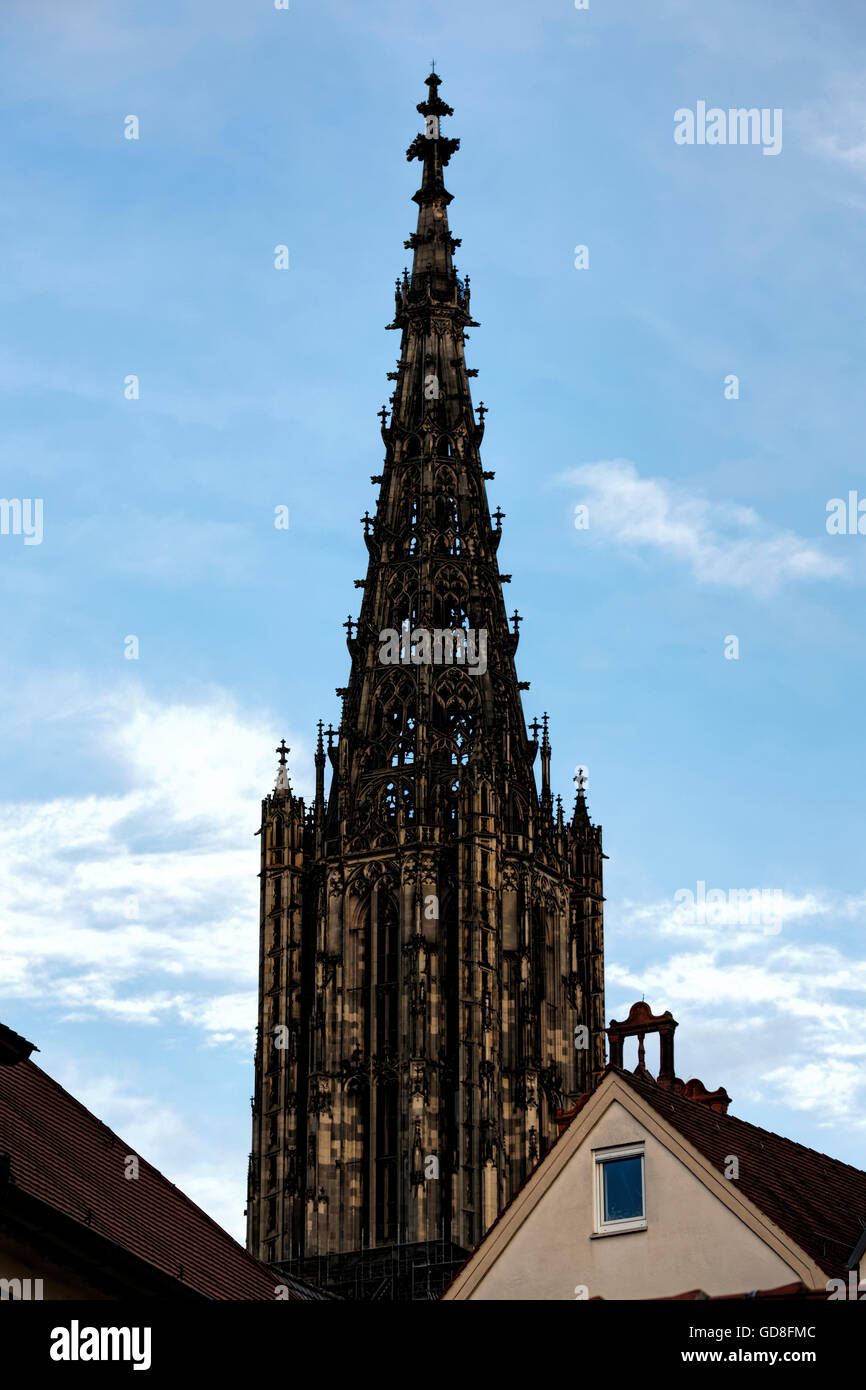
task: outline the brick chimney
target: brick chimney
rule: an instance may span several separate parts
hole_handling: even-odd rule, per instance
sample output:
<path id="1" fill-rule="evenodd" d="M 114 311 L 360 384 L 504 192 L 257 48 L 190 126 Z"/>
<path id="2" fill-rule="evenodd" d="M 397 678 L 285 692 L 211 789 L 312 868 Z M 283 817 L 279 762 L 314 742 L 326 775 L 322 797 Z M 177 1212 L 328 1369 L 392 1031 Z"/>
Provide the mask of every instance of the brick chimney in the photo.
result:
<path id="1" fill-rule="evenodd" d="M 656 1017 L 646 1002 L 638 1001 L 632 1005 L 627 1019 L 621 1022 L 612 1019 L 606 1032 L 609 1040 L 610 1066 L 623 1069 L 624 1040 L 628 1037 L 638 1036 L 638 1064 L 633 1073 L 662 1088 L 706 1106 L 719 1113 L 726 1113 L 731 1099 L 723 1087 L 710 1093 L 696 1077 L 685 1083 L 676 1076 L 674 1064 L 674 1032 L 679 1025 L 668 1010 Z M 653 1077 L 645 1063 L 645 1038 L 648 1033 L 658 1033 L 660 1040 L 659 1076 Z"/>

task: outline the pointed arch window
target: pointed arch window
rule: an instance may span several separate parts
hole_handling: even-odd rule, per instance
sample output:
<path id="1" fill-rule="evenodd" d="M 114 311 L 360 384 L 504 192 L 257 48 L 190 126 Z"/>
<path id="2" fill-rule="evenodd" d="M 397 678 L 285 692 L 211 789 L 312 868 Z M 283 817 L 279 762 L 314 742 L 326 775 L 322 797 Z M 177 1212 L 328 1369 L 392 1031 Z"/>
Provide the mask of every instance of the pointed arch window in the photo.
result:
<path id="1" fill-rule="evenodd" d="M 399 1082 L 390 1069 L 391 1059 L 396 1058 L 399 1046 L 399 997 L 400 931 L 399 910 L 395 894 L 384 881 L 379 881 L 375 897 L 375 1010 L 376 1028 L 375 1051 L 379 1059 L 389 1065 L 389 1073 L 382 1077 L 375 1089 L 376 1124 L 375 1189 L 376 1197 L 376 1223 L 379 1240 L 392 1240 L 396 1233 L 399 1144 Z"/>
<path id="2" fill-rule="evenodd" d="M 459 512 L 458 508 L 456 479 L 451 468 L 440 468 L 436 475 L 436 487 L 434 512 L 436 528 L 441 532 L 452 531 L 456 534 L 459 530 Z"/>
<path id="3" fill-rule="evenodd" d="M 412 567 L 404 566 L 396 571 L 389 582 L 388 589 L 390 626 L 398 631 L 407 620 L 412 628 L 416 625 L 418 608 L 417 587 L 417 573 Z"/>
<path id="4" fill-rule="evenodd" d="M 398 1180 L 399 1088 L 397 1081 L 388 1079 L 376 1087 L 377 1136 L 375 1167 L 376 1205 L 376 1224 L 379 1242 L 386 1243 L 397 1239 L 398 1201 Z"/>
<path id="5" fill-rule="evenodd" d="M 397 783 L 392 782 L 387 784 L 383 793 L 381 802 L 382 814 L 382 818 L 388 823 L 395 823 L 397 816 L 397 809 L 399 796 Z"/>
<path id="6" fill-rule="evenodd" d="M 375 722 L 378 730 L 397 735 L 403 733 L 410 710 L 414 711 L 416 692 L 415 682 L 408 671 L 401 670 L 394 672 L 389 672 L 382 680 L 377 690 L 376 699 L 377 710 Z"/>
<path id="7" fill-rule="evenodd" d="M 461 571 L 453 566 L 447 566 L 439 571 L 435 583 L 436 624 L 445 629 L 451 630 L 468 626 L 468 581 Z"/>
<path id="8" fill-rule="evenodd" d="M 417 467 L 411 467 L 404 471 L 400 492 L 399 525 L 403 535 L 407 538 L 403 553 L 412 554 L 417 553 L 417 528 L 419 520 L 419 507 L 420 475 Z"/>
<path id="9" fill-rule="evenodd" d="M 379 986 L 398 984 L 399 950 L 399 914 L 395 894 L 385 881 L 380 881 L 376 890 L 376 979 Z M 387 1035 L 380 1034 L 378 1041 L 378 1050 L 382 1050 L 387 1046 L 397 1046 L 396 1023 L 393 1030 L 387 1030 Z"/>
<path id="10" fill-rule="evenodd" d="M 554 908 L 550 904 L 545 913 L 545 934 L 544 939 L 545 961 L 545 984 L 548 1003 L 548 1023 L 554 1029 L 557 1021 L 556 994 L 557 975 L 555 949 L 555 925 Z"/>
<path id="11" fill-rule="evenodd" d="M 392 768 L 414 763 L 415 718 L 408 715 L 404 722 L 403 730 L 396 744 L 392 745 L 390 761 Z"/>
<path id="12" fill-rule="evenodd" d="M 458 670 L 450 669 L 440 675 L 434 688 L 434 717 L 436 726 L 442 733 L 441 747 L 452 764 L 461 765 L 467 762 L 471 752 L 479 703 L 477 685 L 473 678 Z"/>
<path id="13" fill-rule="evenodd" d="M 453 743 L 451 757 L 452 763 L 459 765 L 465 764 L 468 760 L 471 750 L 473 735 L 473 722 L 471 714 L 462 713 L 453 718 L 451 730 Z"/>
<path id="14" fill-rule="evenodd" d="M 387 825 L 396 825 L 398 816 L 398 807 L 402 810 L 404 822 L 410 822 L 414 820 L 415 811 L 414 804 L 414 793 L 412 785 L 404 781 L 392 780 L 386 784 L 381 796 L 380 805 L 381 818 Z"/>

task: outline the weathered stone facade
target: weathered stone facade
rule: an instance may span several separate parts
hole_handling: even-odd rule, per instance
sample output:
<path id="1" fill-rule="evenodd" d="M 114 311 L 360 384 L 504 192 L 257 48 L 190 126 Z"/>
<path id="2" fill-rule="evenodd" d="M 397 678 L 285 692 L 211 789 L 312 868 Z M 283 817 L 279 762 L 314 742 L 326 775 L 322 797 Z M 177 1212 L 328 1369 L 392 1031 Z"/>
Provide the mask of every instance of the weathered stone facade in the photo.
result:
<path id="1" fill-rule="evenodd" d="M 266 1261 L 286 1261 L 395 1245 L 442 1241 L 471 1250 L 556 1135 L 555 1112 L 588 1088 L 604 1066 L 601 831 L 590 823 L 581 788 L 570 824 L 551 795 L 547 716 L 526 728 L 515 664 L 520 618 L 507 619 L 497 558 L 503 514 L 490 516 L 479 449 L 484 431 L 484 405 L 473 411 L 463 340 L 471 319 L 469 282 L 454 269 L 443 170 L 460 142 L 440 136 L 439 120 L 452 114 L 431 74 L 428 99 L 417 106 L 427 124 L 407 153 L 423 166 L 411 272 L 397 282 L 394 328 L 402 337 L 390 414 L 381 412 L 385 456 L 375 516 L 362 519 L 369 558 L 359 619 L 347 624 L 351 668 L 339 731 L 319 729 L 315 804 L 309 809 L 291 792 L 285 767 L 262 807 L 260 1000 L 248 1214 L 248 1248 Z M 461 660 L 431 659 L 422 634 L 461 629 L 486 636 L 486 670 Z M 382 631 L 405 633 L 396 663 L 383 664 Z M 532 768 L 540 753 L 540 792 Z"/>

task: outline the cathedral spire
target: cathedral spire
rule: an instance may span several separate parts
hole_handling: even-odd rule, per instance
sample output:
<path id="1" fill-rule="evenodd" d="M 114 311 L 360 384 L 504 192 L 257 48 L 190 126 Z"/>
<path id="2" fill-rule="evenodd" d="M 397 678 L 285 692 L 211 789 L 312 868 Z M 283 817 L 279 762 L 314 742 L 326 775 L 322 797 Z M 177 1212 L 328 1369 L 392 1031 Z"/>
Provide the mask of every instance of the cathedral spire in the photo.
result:
<path id="1" fill-rule="evenodd" d="M 283 743 L 277 791 L 263 803 L 259 1029 L 248 1239 L 253 1252 L 311 1276 L 353 1280 L 363 1264 L 365 1288 L 379 1288 L 376 1247 L 404 1245 L 427 1252 L 438 1277 L 478 1241 L 556 1135 L 556 1112 L 589 1088 L 604 1065 L 600 830 L 564 827 L 552 807 L 548 714 L 527 729 L 516 667 L 520 614 L 508 620 L 498 559 L 503 512 L 490 513 L 480 451 L 486 407 L 473 405 L 464 348 L 470 316 L 468 281 L 456 273 L 444 173 L 459 143 L 440 130 L 452 110 L 439 96 L 441 77 L 432 71 L 419 110 L 425 124 L 406 154 L 422 164 L 411 264 L 397 281 L 393 328 L 401 336 L 390 410 L 381 411 L 384 450 L 375 505 L 362 519 L 367 562 L 358 615 L 344 622 L 350 664 L 339 728 L 317 729 L 315 807 L 290 799 Z M 589 1028 L 590 1048 L 574 1049 L 576 1025 Z M 540 792 L 533 765 L 541 751 Z"/>
<path id="2" fill-rule="evenodd" d="M 459 277 L 453 263 L 453 253 L 461 242 L 451 234 L 447 209 L 453 197 L 444 185 L 444 170 L 461 142 L 442 135 L 440 121 L 454 112 L 439 96 L 440 77 L 434 72 L 427 78 L 428 98 L 416 107 L 425 120 L 425 128 L 407 149 L 407 160 L 422 163 L 421 185 L 412 198 L 418 205 L 417 229 L 403 244 L 414 252 L 411 276 L 406 269 L 397 284 L 395 316 L 390 328 L 404 330 L 403 352 L 398 362 L 390 428 L 385 434 L 386 443 L 396 430 L 420 424 L 428 417 L 452 427 L 462 418 L 474 434 L 476 430 L 468 384 L 469 373 L 463 360 L 464 328 L 476 325 L 469 312 L 469 282 Z M 418 329 L 428 329 L 421 339 Z M 405 329 L 412 330 L 407 341 Z"/>
<path id="3" fill-rule="evenodd" d="M 412 283 L 417 298 L 426 291 L 444 288 L 453 272 L 452 255 L 458 243 L 451 236 L 448 224 L 447 208 L 453 197 L 445 188 L 443 171 L 460 145 L 459 139 L 447 138 L 441 133 L 441 118 L 453 116 L 453 109 L 440 99 L 438 91 L 442 79 L 434 72 L 425 80 L 429 90 L 428 99 L 418 104 L 417 109 L 425 118 L 425 131 L 417 136 L 407 151 L 407 160 L 419 159 L 423 167 L 421 188 L 413 195 L 419 207 L 417 230 L 405 245 L 414 251 Z"/>

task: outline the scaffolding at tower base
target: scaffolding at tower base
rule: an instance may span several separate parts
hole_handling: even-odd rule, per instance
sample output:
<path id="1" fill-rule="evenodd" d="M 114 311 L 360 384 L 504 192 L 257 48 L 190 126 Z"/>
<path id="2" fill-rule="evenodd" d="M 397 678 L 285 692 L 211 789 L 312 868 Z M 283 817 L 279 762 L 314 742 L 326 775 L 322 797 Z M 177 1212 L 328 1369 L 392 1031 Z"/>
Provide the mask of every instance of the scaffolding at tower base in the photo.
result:
<path id="1" fill-rule="evenodd" d="M 433 1241 L 392 1244 L 353 1251 L 302 1257 L 275 1262 L 272 1268 L 347 1300 L 356 1301 L 436 1301 L 471 1253 L 445 1238 Z"/>

